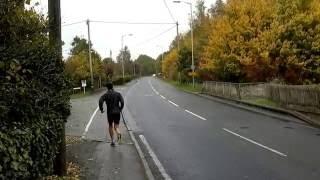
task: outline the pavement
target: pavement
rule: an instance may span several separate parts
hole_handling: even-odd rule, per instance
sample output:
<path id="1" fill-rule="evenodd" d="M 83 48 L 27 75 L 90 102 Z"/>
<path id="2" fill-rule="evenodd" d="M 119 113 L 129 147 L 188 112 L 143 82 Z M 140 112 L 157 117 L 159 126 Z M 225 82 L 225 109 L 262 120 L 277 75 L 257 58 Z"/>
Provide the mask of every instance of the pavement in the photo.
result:
<path id="1" fill-rule="evenodd" d="M 68 147 L 68 158 L 76 161 L 84 167 L 83 179 L 145 179 L 150 170 L 154 179 L 177 180 L 220 180 L 224 179 L 229 180 L 249 179 L 256 180 L 319 180 L 320 174 L 320 129 L 315 128 L 293 117 L 259 109 L 251 110 L 241 108 L 180 91 L 169 85 L 153 77 L 146 77 L 118 89 L 125 97 L 125 104 L 124 115 L 129 127 L 129 132 L 122 125 L 122 129 L 125 134 L 125 143 L 114 148 L 110 147 L 105 134 L 106 122 L 106 117 L 99 112 L 93 116 L 97 106 L 97 101 L 101 94 L 97 94 L 89 97 L 72 100 L 72 113 L 67 124 L 67 135 L 84 136 L 86 141 Z M 133 135 L 134 142 L 129 138 L 129 134 Z M 92 121 L 88 129 L 88 122 Z"/>
<path id="2" fill-rule="evenodd" d="M 66 135 L 73 137 L 83 138 L 81 142 L 67 145 L 67 160 L 77 163 L 81 168 L 81 179 L 96 180 L 141 180 L 146 179 L 145 171 L 141 162 L 141 160 L 126 128 L 122 123 L 120 127 L 122 134 L 122 144 L 116 144 L 116 147 L 111 147 L 109 135 L 106 134 L 107 121 L 106 114 L 101 114 L 100 111 L 95 112 L 97 108 L 99 98 L 105 91 L 89 96 L 71 100 L 72 107 L 70 116 L 66 125 Z M 124 95 L 127 87 L 115 88 Z M 91 124 L 88 126 L 90 119 L 92 119 Z M 88 131 L 85 133 L 86 127 Z"/>

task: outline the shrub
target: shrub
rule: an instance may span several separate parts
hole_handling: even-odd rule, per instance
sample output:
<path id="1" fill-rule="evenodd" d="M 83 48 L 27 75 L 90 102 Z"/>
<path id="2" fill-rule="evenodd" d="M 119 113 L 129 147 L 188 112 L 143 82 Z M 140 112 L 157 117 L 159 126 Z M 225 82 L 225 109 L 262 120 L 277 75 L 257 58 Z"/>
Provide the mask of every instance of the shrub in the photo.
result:
<path id="1" fill-rule="evenodd" d="M 5 8 L 0 7 L 0 27 L 6 27 L 0 29 L 0 127 L 0 179 L 37 179 L 40 177 L 52 174 L 53 170 L 53 162 L 57 152 L 57 148 L 60 138 L 58 135 L 69 113 L 69 83 L 63 73 L 64 66 L 57 53 L 50 48 L 48 43 L 47 28 L 47 23 L 42 16 L 35 13 L 33 9 L 27 10 L 20 4 L 25 2 L 22 0 L 17 1 L 7 1 L 2 4 Z"/>

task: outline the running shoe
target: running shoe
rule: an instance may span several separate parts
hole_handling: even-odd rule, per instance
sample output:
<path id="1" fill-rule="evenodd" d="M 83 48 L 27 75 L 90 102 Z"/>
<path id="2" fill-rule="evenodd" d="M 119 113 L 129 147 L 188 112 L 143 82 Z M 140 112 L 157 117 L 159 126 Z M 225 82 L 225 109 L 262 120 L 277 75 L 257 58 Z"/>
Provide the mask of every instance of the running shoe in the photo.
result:
<path id="1" fill-rule="evenodd" d="M 112 141 L 110 145 L 113 147 L 115 146 L 115 143 L 113 142 Z"/>

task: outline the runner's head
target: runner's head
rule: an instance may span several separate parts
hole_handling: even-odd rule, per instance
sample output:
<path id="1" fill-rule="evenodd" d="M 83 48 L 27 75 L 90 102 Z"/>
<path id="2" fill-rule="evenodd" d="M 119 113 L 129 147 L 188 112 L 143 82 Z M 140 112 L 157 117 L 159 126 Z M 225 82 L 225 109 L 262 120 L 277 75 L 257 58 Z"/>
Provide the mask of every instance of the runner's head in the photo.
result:
<path id="1" fill-rule="evenodd" d="M 109 81 L 106 85 L 106 86 L 108 90 L 112 90 L 113 88 L 113 84 L 110 82 Z"/>

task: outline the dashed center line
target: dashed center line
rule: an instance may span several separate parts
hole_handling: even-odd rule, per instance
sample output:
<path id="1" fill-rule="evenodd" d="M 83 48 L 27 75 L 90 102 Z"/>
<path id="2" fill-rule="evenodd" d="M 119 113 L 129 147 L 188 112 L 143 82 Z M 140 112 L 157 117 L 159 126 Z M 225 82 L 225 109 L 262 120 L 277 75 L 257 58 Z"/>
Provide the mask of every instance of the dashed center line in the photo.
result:
<path id="1" fill-rule="evenodd" d="M 184 110 L 187 112 L 203 120 L 207 120 L 207 119 L 203 117 L 192 112 L 188 110 Z"/>
<path id="2" fill-rule="evenodd" d="M 178 107 L 180 106 L 175 103 L 169 100 L 168 99 L 169 103 L 170 103 L 177 107 Z"/>
<path id="3" fill-rule="evenodd" d="M 223 130 L 233 135 L 238 137 L 251 143 L 263 148 L 279 155 L 285 157 L 287 157 L 287 155 L 276 150 L 268 147 L 257 142 L 248 138 L 242 136 L 225 128 L 223 128 Z"/>
<path id="4" fill-rule="evenodd" d="M 159 96 L 163 99 L 165 99 L 167 98 L 162 95 Z"/>

